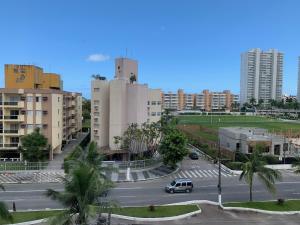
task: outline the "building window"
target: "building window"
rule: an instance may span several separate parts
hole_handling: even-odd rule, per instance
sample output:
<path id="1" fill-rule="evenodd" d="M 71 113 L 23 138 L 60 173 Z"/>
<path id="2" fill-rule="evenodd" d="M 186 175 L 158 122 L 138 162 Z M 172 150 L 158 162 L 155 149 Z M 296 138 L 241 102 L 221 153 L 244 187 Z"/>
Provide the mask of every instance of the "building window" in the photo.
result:
<path id="1" fill-rule="evenodd" d="M 100 100 L 94 100 L 94 105 L 97 106 L 98 106 L 100 102 L 98 101 Z"/>
<path id="2" fill-rule="evenodd" d="M 153 112 L 152 111 L 151 116 L 156 116 L 156 114 L 157 113 Z"/>
<path id="3" fill-rule="evenodd" d="M 94 88 L 94 92 L 100 92 L 100 88 Z"/>
<path id="4" fill-rule="evenodd" d="M 58 110 L 58 115 L 60 112 L 58 108 Z"/>
<path id="5" fill-rule="evenodd" d="M 156 101 L 152 101 L 151 104 L 152 105 L 156 105 Z"/>
<path id="6" fill-rule="evenodd" d="M 147 105 L 150 105 L 150 101 L 149 102 L 148 100 Z"/>
<path id="7" fill-rule="evenodd" d="M 157 101 L 157 105 L 161 105 L 161 101 Z"/>
<path id="8" fill-rule="evenodd" d="M 157 112 L 157 116 L 161 116 L 161 112 Z"/>
<path id="9" fill-rule="evenodd" d="M 94 111 L 98 111 L 99 109 L 99 107 L 98 106 L 94 106 Z"/>
<path id="10" fill-rule="evenodd" d="M 34 99 L 36 99 L 36 102 L 40 102 L 41 101 L 41 97 L 38 96 Z"/>
<path id="11" fill-rule="evenodd" d="M 27 96 L 27 102 L 33 102 L 33 96 Z"/>
<path id="12" fill-rule="evenodd" d="M 37 110 L 35 111 L 36 117 L 41 117 L 42 115 L 42 110 Z"/>
<path id="13" fill-rule="evenodd" d="M 94 112 L 94 116 L 100 116 L 100 113 L 98 112 Z"/>
<path id="14" fill-rule="evenodd" d="M 33 110 L 27 110 L 26 114 L 28 115 L 26 116 L 33 116 Z"/>
<path id="15" fill-rule="evenodd" d="M 58 102 L 60 102 L 60 97 L 58 97 Z"/>
<path id="16" fill-rule="evenodd" d="M 94 118 L 94 122 L 97 123 L 98 122 L 98 118 Z"/>
<path id="17" fill-rule="evenodd" d="M 27 124 L 27 129 L 33 129 L 33 124 Z"/>

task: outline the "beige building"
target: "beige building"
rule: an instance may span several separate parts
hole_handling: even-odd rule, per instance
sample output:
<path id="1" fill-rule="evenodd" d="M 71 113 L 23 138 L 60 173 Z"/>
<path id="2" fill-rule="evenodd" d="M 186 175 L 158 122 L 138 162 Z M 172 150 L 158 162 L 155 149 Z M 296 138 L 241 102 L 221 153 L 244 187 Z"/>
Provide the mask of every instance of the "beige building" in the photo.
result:
<path id="1" fill-rule="evenodd" d="M 18 151 L 21 137 L 34 131 L 35 128 L 40 128 L 40 130 L 46 137 L 50 146 L 50 152 L 49 159 L 53 159 L 53 154 L 61 153 L 61 149 L 63 144 L 76 137 L 78 132 L 82 129 L 82 99 L 81 94 L 77 93 L 67 92 L 60 90 L 61 84 L 60 76 L 56 74 L 53 76 L 56 81 L 51 85 L 51 78 L 47 77 L 48 87 L 45 86 L 31 85 L 28 79 L 34 71 L 42 71 L 41 68 L 30 65 L 5 65 L 5 83 L 10 85 L 8 89 L 7 87 L 0 89 L 1 94 L 0 99 L 0 142 L 1 160 L 20 160 L 22 157 Z M 24 77 L 16 82 L 19 83 L 13 89 L 13 82 L 7 82 L 19 76 Z M 23 84 L 21 80 L 29 83 Z M 39 79 L 44 79 L 43 74 Z M 38 82 L 33 79 L 32 82 Z"/>
<path id="2" fill-rule="evenodd" d="M 108 154 L 121 153 L 120 148 L 115 142 L 114 137 L 118 136 L 122 137 L 124 133 L 130 124 L 135 123 L 139 124 L 155 122 L 160 119 L 161 111 L 161 93 L 160 89 L 149 89 L 147 84 L 138 84 L 138 65 L 137 61 L 126 58 L 117 58 L 115 61 L 115 79 L 108 81 L 105 79 L 96 79 L 92 81 L 91 86 L 92 91 L 91 108 L 91 116 L 92 120 L 91 125 L 91 139 L 96 142 L 101 149 L 106 149 Z M 135 79 L 131 79 L 134 75 Z"/>
<path id="3" fill-rule="evenodd" d="M 239 99 L 238 95 L 233 95 L 230 91 L 226 90 L 222 92 L 211 92 L 208 90 L 204 90 L 198 94 L 191 94 L 185 93 L 182 89 L 178 89 L 177 93 L 168 92 L 162 94 L 163 109 L 168 109 L 181 111 L 182 110 L 190 110 L 197 109 L 203 111 L 211 111 L 230 110 L 232 109 L 232 105 L 234 102 L 238 103 Z"/>

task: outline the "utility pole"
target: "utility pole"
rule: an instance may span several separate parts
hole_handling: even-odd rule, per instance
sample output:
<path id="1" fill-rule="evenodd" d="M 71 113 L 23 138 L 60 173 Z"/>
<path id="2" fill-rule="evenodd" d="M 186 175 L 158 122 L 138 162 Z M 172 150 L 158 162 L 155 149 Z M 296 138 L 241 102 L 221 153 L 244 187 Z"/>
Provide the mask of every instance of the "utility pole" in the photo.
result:
<path id="1" fill-rule="evenodd" d="M 218 142 L 218 168 L 219 166 L 218 171 L 219 169 L 218 174 L 218 201 L 220 208 L 222 205 L 222 198 L 221 193 L 222 195 L 221 182 L 221 155 L 220 140 Z"/>

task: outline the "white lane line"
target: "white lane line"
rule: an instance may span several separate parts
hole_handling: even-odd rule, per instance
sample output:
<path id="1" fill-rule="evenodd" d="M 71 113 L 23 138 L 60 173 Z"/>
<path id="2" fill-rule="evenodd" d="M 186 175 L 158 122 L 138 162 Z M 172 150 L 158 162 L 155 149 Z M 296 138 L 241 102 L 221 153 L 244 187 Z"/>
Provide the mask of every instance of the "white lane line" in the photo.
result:
<path id="1" fill-rule="evenodd" d="M 218 171 L 214 170 L 212 171 L 217 175 L 219 175 Z"/>
<path id="2" fill-rule="evenodd" d="M 226 177 L 230 176 L 226 174 L 221 172 L 222 176 Z"/>
<path id="3" fill-rule="evenodd" d="M 211 177 L 211 174 L 209 173 L 205 170 L 201 171 L 209 176 L 207 177 Z"/>
<path id="4" fill-rule="evenodd" d="M 202 178 L 202 176 L 197 170 L 193 171 L 201 178 Z"/>
<path id="5" fill-rule="evenodd" d="M 197 175 L 192 171 L 188 171 L 196 178 L 197 178 Z"/>

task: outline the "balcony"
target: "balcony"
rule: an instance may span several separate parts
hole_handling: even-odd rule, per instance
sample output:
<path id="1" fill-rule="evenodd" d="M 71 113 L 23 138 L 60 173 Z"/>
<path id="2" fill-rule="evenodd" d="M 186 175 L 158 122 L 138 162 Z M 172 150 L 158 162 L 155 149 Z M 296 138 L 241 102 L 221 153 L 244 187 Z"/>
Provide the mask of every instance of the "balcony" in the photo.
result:
<path id="1" fill-rule="evenodd" d="M 19 144 L 20 143 L 5 143 L 4 146 L 4 148 L 14 148 L 14 149 L 18 148 Z"/>
<path id="2" fill-rule="evenodd" d="M 23 108 L 24 106 L 24 101 L 7 101 L 3 102 L 0 102 L 0 105 L 3 105 L 8 108 Z"/>
<path id="3" fill-rule="evenodd" d="M 2 130 L 3 133 L 4 131 L 4 134 L 18 134 L 18 129 L 6 129 Z M 1 132 L 1 129 L 0 131 Z"/>
<path id="4" fill-rule="evenodd" d="M 18 122 L 23 122 L 24 120 L 24 115 L 6 115 L 2 116 L 1 114 L 0 119 L 1 121 L 2 119 L 6 122 L 11 122 L 9 121 L 15 122 L 20 121 Z"/>

